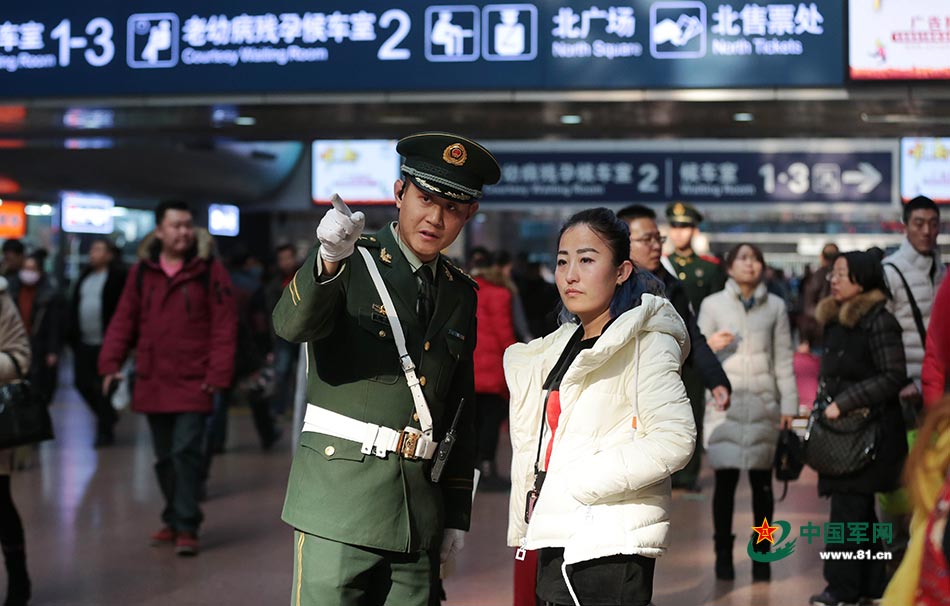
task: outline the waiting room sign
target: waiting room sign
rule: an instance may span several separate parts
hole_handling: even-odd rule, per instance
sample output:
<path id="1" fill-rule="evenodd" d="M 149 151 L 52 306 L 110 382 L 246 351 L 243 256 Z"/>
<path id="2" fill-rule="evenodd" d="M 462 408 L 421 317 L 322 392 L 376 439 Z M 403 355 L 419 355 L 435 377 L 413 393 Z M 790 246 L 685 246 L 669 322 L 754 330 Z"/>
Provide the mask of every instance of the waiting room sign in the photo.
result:
<path id="1" fill-rule="evenodd" d="M 830 202 L 893 203 L 897 200 L 896 185 L 897 143 L 885 140 L 752 140 L 738 141 L 716 140 L 689 140 L 681 142 L 578 141 L 548 142 L 497 142 L 490 145 L 502 166 L 502 178 L 498 185 L 486 187 L 484 203 L 548 203 L 565 202 L 586 204 L 683 201 L 709 203 L 777 203 Z"/>
<path id="2" fill-rule="evenodd" d="M 750 2 L 743 0 L 628 0 L 603 3 L 555 1 L 504 3 L 433 4 L 403 0 L 334 0 L 317 4 L 300 0 L 276 0 L 265 5 L 253 0 L 161 1 L 149 3 L 149 12 L 136 11 L 135 3 L 53 0 L 44 3 L 4 2 L 0 14 L 0 95 L 7 98 L 191 94 L 496 90 L 551 90 L 841 86 L 844 79 L 844 9 L 841 0 Z"/>

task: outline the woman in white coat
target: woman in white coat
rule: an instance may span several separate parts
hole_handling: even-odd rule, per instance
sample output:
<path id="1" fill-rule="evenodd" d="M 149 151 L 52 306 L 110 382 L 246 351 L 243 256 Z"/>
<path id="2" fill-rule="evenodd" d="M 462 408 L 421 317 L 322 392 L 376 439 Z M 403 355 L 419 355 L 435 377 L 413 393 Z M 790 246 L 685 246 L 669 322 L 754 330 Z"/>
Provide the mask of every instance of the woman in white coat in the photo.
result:
<path id="1" fill-rule="evenodd" d="M 629 230 L 611 211 L 602 208 L 579 212 L 566 223 L 560 234 L 555 275 L 564 308 L 561 327 L 547 337 L 509 347 L 505 356 L 505 373 L 511 393 L 512 486 L 508 536 L 509 545 L 519 547 L 517 557 L 524 557 L 525 550 L 538 550 L 537 596 L 547 605 L 644 606 L 651 602 L 655 559 L 667 548 L 671 491 L 670 475 L 688 462 L 695 443 L 695 427 L 679 370 L 690 348 L 685 326 L 671 304 L 659 295 L 659 283 L 646 273 L 635 273 L 629 258 Z"/>
<path id="2" fill-rule="evenodd" d="M 729 278 L 724 290 L 709 296 L 702 302 L 697 322 L 711 349 L 716 353 L 734 388 L 728 411 L 707 407 L 705 420 L 708 461 L 715 470 L 715 487 L 713 499 L 714 537 L 716 557 L 715 573 L 718 579 L 730 580 L 735 577 L 732 555 L 734 537 L 732 533 L 735 493 L 741 470 L 747 470 L 752 491 L 752 506 L 755 525 L 773 517 L 774 500 L 771 488 L 771 472 L 776 444 L 781 427 L 789 425 L 798 408 L 798 398 L 793 366 L 793 355 L 788 317 L 784 302 L 774 294 L 769 294 L 763 281 L 764 258 L 760 248 L 744 242 L 731 249 L 724 260 Z M 770 580 L 770 564 L 753 561 L 753 580 Z M 753 544 L 756 551 L 768 553 L 770 543 L 764 541 Z"/>

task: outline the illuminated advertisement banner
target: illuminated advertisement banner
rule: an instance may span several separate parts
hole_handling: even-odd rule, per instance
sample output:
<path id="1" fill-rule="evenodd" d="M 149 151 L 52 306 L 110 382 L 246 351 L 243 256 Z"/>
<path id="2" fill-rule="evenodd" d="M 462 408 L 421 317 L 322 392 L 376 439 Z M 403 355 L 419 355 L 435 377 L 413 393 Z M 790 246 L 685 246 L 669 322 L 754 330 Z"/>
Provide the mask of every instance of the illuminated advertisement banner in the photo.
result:
<path id="1" fill-rule="evenodd" d="M 114 226 L 113 213 L 114 199 L 106 196 L 77 193 L 64 193 L 61 198 L 62 216 L 62 228 L 64 232 L 77 233 L 111 234 Z"/>
<path id="2" fill-rule="evenodd" d="M 919 195 L 924 195 L 939 203 L 950 203 L 950 138 L 904 138 L 901 142 L 901 197 L 905 202 Z"/>
<path id="3" fill-rule="evenodd" d="M 394 198 L 393 185 L 399 177 L 400 160 L 396 150 L 396 140 L 321 140 L 313 143 L 312 200 L 316 203 L 329 204 L 332 195 L 337 192 L 347 203 L 380 203 L 391 204 Z"/>
<path id="4" fill-rule="evenodd" d="M 849 0 L 849 58 L 850 78 L 855 80 L 950 80 L 950 3 L 945 0 Z"/>
<path id="5" fill-rule="evenodd" d="M 843 84 L 843 6 L 841 0 L 817 0 L 810 2 L 748 2 L 741 0 L 631 0 L 607 3 L 551 1 L 503 4 L 480 2 L 458 5 L 374 0 L 314 2 L 279 0 L 265 4 L 249 0 L 220 0 L 198 3 L 175 0 L 149 3 L 147 11 L 107 0 L 3 4 L 0 15 L 0 97 L 460 90 L 535 90 L 837 86 Z"/>

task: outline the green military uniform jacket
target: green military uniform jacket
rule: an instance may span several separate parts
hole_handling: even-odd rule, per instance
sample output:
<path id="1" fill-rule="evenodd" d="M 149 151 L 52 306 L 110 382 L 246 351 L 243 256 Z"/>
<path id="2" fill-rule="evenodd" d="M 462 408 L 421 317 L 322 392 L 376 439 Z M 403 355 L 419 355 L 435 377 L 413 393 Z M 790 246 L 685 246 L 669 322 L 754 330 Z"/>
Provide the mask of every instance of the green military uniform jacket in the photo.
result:
<path id="1" fill-rule="evenodd" d="M 473 353 L 476 335 L 476 283 L 440 255 L 435 280 L 437 291 L 434 311 L 428 329 L 420 325 L 416 310 L 418 288 L 416 278 L 389 225 L 373 236 L 362 236 L 356 245 L 369 249 L 393 300 L 432 416 L 434 439 L 441 440 L 450 427 L 462 396 L 467 400 L 457 430 L 458 438 L 439 484 L 430 482 L 430 461 L 405 459 L 392 452 L 385 458 L 361 454 L 361 443 L 305 431 L 294 456 L 282 518 L 289 524 L 309 534 L 344 543 L 399 552 L 439 549 L 444 527 L 469 530 L 475 450 Z M 307 402 L 356 419 L 400 430 L 408 425 L 419 428 L 411 393 L 399 363 L 397 350 L 385 309 L 359 251 L 344 261 L 335 277 L 321 280 L 317 277 L 319 259 L 316 247 L 281 296 L 273 315 L 277 335 L 291 342 L 307 342 L 308 360 Z"/>
<path id="2" fill-rule="evenodd" d="M 675 274 L 683 284 L 692 307 L 695 314 L 699 315 L 700 305 L 704 298 L 723 289 L 725 285 L 725 275 L 723 269 L 718 265 L 702 258 L 694 253 L 687 256 L 678 255 L 675 252 L 668 257 L 675 270 Z"/>

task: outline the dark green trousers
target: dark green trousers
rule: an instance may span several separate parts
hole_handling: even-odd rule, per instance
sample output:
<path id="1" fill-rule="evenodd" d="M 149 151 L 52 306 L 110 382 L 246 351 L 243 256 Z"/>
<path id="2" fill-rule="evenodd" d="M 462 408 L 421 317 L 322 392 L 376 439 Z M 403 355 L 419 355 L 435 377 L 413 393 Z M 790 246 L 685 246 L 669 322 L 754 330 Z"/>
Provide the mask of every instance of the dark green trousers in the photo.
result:
<path id="1" fill-rule="evenodd" d="M 294 534 L 294 571 L 291 606 L 428 606 L 431 586 L 438 569 L 438 555 L 426 552 L 404 553 L 354 546 L 322 538 L 296 530 Z"/>
<path id="2" fill-rule="evenodd" d="M 703 425 L 705 406 L 705 388 L 701 378 L 696 371 L 690 368 L 684 368 L 682 375 L 683 380 L 692 410 L 697 432 L 696 443 L 692 456 L 686 466 L 672 476 L 673 487 L 687 487 L 698 481 L 701 469 L 701 458 L 703 447 Z"/>

